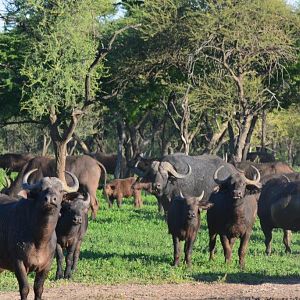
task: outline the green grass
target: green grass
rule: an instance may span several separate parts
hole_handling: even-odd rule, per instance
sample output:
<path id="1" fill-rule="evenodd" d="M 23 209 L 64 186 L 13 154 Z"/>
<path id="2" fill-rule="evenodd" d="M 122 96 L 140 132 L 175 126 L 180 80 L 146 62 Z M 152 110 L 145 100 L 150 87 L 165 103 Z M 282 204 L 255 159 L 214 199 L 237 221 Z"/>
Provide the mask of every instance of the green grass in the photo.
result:
<path id="1" fill-rule="evenodd" d="M 259 222 L 256 222 L 249 246 L 245 270 L 241 271 L 238 266 L 237 251 L 239 241 L 237 241 L 234 248 L 233 261 L 229 266 L 225 265 L 221 244 L 218 239 L 216 261 L 208 262 L 208 237 L 205 213 L 202 214 L 202 225 L 195 245 L 192 259 L 193 267 L 189 270 L 182 264 L 177 268 L 171 267 L 173 250 L 171 238 L 167 231 L 167 226 L 163 218 L 157 211 L 156 201 L 154 197 L 146 196 L 143 209 L 133 209 L 133 199 L 125 200 L 122 209 L 115 207 L 109 211 L 105 202 L 101 197 L 101 208 L 95 221 L 90 221 L 88 231 L 81 249 L 81 256 L 77 271 L 74 275 L 72 280 L 76 282 L 107 284 L 128 283 L 170 283 L 191 282 L 199 280 L 209 282 L 223 281 L 230 282 L 245 282 L 253 284 L 294 277 L 299 277 L 300 273 L 299 255 L 300 251 L 300 241 L 298 233 L 293 235 L 292 255 L 285 255 L 282 240 L 282 232 L 278 229 L 273 235 L 273 253 L 270 258 L 264 255 L 265 248 Z M 5 272 L 0 275 L 0 290 L 17 290 L 17 282 L 13 273 Z M 54 261 L 46 286 L 61 285 L 65 281 L 55 282 L 54 279 L 56 265 Z M 29 276 L 32 283 L 33 275 Z"/>

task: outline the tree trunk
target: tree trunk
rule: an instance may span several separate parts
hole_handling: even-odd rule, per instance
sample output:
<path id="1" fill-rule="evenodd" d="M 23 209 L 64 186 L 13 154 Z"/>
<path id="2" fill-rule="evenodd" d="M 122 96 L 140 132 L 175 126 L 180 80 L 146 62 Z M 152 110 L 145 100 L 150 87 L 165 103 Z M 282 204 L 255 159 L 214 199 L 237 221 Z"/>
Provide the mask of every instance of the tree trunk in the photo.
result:
<path id="1" fill-rule="evenodd" d="M 235 137 L 233 128 L 231 123 L 229 120 L 228 124 L 228 128 L 229 142 L 229 153 L 230 159 L 232 158 L 234 154 L 235 144 Z"/>
<path id="2" fill-rule="evenodd" d="M 228 127 L 228 121 L 223 123 L 219 131 L 214 133 L 211 137 L 211 138 L 204 152 L 204 153 L 211 154 L 213 153 L 214 154 L 216 153 L 215 149 L 219 147 L 218 146 L 223 139 L 226 133 L 226 131 Z"/>
<path id="3" fill-rule="evenodd" d="M 40 155 L 45 156 L 46 156 L 50 145 L 51 143 L 51 139 L 50 137 L 48 142 L 47 139 L 48 139 L 45 133 L 43 136 L 43 145 L 42 154 Z"/>
<path id="4" fill-rule="evenodd" d="M 76 110 L 72 113 L 70 123 L 61 135 L 58 129 L 62 122 L 58 118 L 55 111 L 54 107 L 51 107 L 50 115 L 49 120 L 50 118 L 50 135 L 54 146 L 54 150 L 56 159 L 56 175 L 60 180 L 65 181 L 65 173 L 64 175 L 66 163 L 67 149 L 67 142 L 71 139 L 77 124 L 79 118 L 82 114 L 82 111 Z"/>
<path id="5" fill-rule="evenodd" d="M 118 145 L 117 158 L 116 167 L 114 173 L 115 178 L 119 178 L 123 176 L 125 170 L 122 170 L 123 162 L 123 146 L 125 138 L 125 133 L 123 121 L 119 121 L 117 124 L 118 140 Z"/>
<path id="6" fill-rule="evenodd" d="M 264 109 L 262 112 L 262 119 L 261 136 L 261 151 L 264 151 L 265 150 L 266 136 L 266 113 Z"/>
<path id="7" fill-rule="evenodd" d="M 85 154 L 87 155 L 91 153 L 91 152 L 88 146 L 80 139 L 76 133 L 73 133 L 73 137 L 78 144 L 79 144 L 82 149 L 84 153 Z"/>
<path id="8" fill-rule="evenodd" d="M 245 143 L 245 145 L 243 151 L 243 155 L 242 160 L 245 161 L 246 161 L 248 152 L 251 145 L 251 138 L 253 134 L 257 120 L 258 120 L 258 116 L 256 114 L 252 119 Z"/>
<path id="9" fill-rule="evenodd" d="M 245 147 L 246 143 L 247 136 L 251 126 L 252 118 L 253 120 L 253 115 L 249 114 L 245 116 L 244 116 L 241 124 L 239 124 L 239 133 L 236 147 L 235 151 L 234 156 L 236 162 L 241 162 L 243 157 L 243 151 Z"/>

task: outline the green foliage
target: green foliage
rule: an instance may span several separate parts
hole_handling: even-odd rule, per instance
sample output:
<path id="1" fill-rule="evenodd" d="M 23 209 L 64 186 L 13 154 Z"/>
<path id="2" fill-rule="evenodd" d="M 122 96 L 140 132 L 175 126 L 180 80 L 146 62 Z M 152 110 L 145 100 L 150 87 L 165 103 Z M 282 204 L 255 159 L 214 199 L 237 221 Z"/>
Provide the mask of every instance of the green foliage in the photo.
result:
<path id="1" fill-rule="evenodd" d="M 35 12 L 30 18 L 38 17 L 38 21 L 33 23 L 32 33 L 28 39 L 32 51 L 26 58 L 22 73 L 27 79 L 27 83 L 23 90 L 22 110 L 26 110 L 36 119 L 49 114 L 49 108 L 54 107 L 57 112 L 68 111 L 79 106 L 85 100 L 85 78 L 97 52 L 100 43 L 99 35 L 104 26 L 104 22 L 100 22 L 97 18 L 108 13 L 109 1 L 53 1 L 49 7 L 42 2 L 37 0 L 32 2 L 31 5 Z M 92 98 L 99 87 L 96 80 L 106 72 L 101 62 L 91 77 L 91 84 Z"/>
<path id="2" fill-rule="evenodd" d="M 106 284 L 131 283 L 150 284 L 190 282 L 200 281 L 213 282 L 221 281 L 238 283 L 243 282 L 255 284 L 281 278 L 296 277 L 300 275 L 299 271 L 298 254 L 300 250 L 299 238 L 298 234 L 293 235 L 292 249 L 292 255 L 285 255 L 282 240 L 282 231 L 275 231 L 273 242 L 273 254 L 267 258 L 264 253 L 265 248 L 263 234 L 257 220 L 252 234 L 246 259 L 246 268 L 242 272 L 238 265 L 237 251 L 238 247 L 238 240 L 234 247 L 233 260 L 230 266 L 225 265 L 222 247 L 218 239 L 216 260 L 212 262 L 208 261 L 208 235 L 205 214 L 202 214 L 202 228 L 195 243 L 192 260 L 194 266 L 189 270 L 183 265 L 183 256 L 179 268 L 174 268 L 170 265 L 172 261 L 173 251 L 172 240 L 163 217 L 158 214 L 156 202 L 154 196 L 145 196 L 144 201 L 144 207 L 140 209 L 133 209 L 133 199 L 126 200 L 121 210 L 115 207 L 109 211 L 106 204 L 101 196 L 101 209 L 96 220 L 89 223 L 88 231 L 81 248 L 81 253 L 77 271 L 72 280 L 76 282 Z M 12 273 L 6 272 L 0 275 L 0 290 L 6 290 L 17 289 L 17 281 Z M 56 266 L 54 261 L 49 278 L 52 286 L 62 286 L 65 282 L 54 282 Z M 49 285 L 49 280 L 46 280 L 46 289 Z"/>

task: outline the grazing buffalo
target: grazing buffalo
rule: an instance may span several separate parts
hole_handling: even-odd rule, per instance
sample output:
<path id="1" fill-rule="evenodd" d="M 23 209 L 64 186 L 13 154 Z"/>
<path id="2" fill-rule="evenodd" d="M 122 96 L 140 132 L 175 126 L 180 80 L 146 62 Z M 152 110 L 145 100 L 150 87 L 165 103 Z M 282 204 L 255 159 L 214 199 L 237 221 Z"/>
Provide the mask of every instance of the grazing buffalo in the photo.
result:
<path id="1" fill-rule="evenodd" d="M 290 243 L 290 230 L 296 231 L 300 231 L 300 220 L 299 216 L 300 212 L 299 208 L 300 206 L 300 185 L 299 174 L 296 173 L 286 174 L 269 179 L 264 185 L 262 189 L 258 204 L 258 214 L 260 221 L 261 227 L 265 236 L 266 254 L 271 255 L 271 250 L 272 232 L 273 228 L 282 228 L 284 231 L 283 243 L 284 242 L 287 254 L 291 252 Z"/>
<path id="2" fill-rule="evenodd" d="M 117 203 L 118 207 L 121 207 L 123 198 L 127 198 L 133 196 L 134 198 L 134 203 L 135 207 L 140 207 L 141 203 L 141 189 L 134 189 L 133 186 L 136 182 L 136 178 L 132 177 L 127 177 L 129 178 L 119 179 L 115 179 L 106 184 L 105 188 L 104 189 L 104 194 L 106 197 L 108 201 L 109 207 L 111 208 L 115 199 L 117 200 Z"/>
<path id="3" fill-rule="evenodd" d="M 253 176 L 255 175 L 255 171 L 252 167 L 252 166 L 256 167 L 259 171 L 261 175 L 262 180 L 265 176 L 277 174 L 294 173 L 294 170 L 287 164 L 283 162 L 278 162 L 262 163 L 246 162 L 235 163 L 236 168 L 245 172 L 245 175 L 249 178 L 254 178 Z"/>
<path id="4" fill-rule="evenodd" d="M 210 197 L 210 202 L 214 204 L 212 208 L 207 213 L 207 220 L 210 240 L 209 243 L 210 259 L 213 259 L 215 250 L 216 238 L 219 233 L 226 262 L 231 262 L 232 248 L 236 238 L 240 238 L 239 257 L 239 263 L 242 268 L 245 264 L 245 256 L 247 247 L 255 220 L 257 211 L 257 204 L 258 194 L 252 194 L 255 190 L 259 190 L 261 188 L 260 179 L 260 174 L 258 170 L 254 168 L 257 174 L 257 180 L 251 180 L 246 178 L 244 174 L 239 172 L 234 173 L 224 180 L 218 180 L 218 173 L 222 166 L 217 169 L 214 175 L 214 179 L 219 186 L 219 190 Z"/>
<path id="5" fill-rule="evenodd" d="M 77 191 L 79 187 L 79 183 L 77 178 L 73 174 L 69 173 L 74 182 L 73 187 L 68 187 L 65 183 L 54 177 L 47 177 L 43 178 L 34 184 L 28 184 L 27 180 L 31 173 L 36 172 L 35 168 L 25 175 L 23 181 L 23 188 L 28 191 L 27 199 L 22 198 L 18 201 L 7 201 L 3 198 L 0 202 L 0 269 L 5 269 L 14 272 L 18 280 L 21 299 L 26 300 L 29 292 L 29 286 L 27 276 L 28 272 L 35 272 L 34 291 L 36 300 L 40 300 L 42 296 L 44 282 L 50 270 L 56 247 L 56 235 L 55 230 L 58 220 L 63 199 L 67 192 L 73 193 Z"/>
<path id="6" fill-rule="evenodd" d="M 94 220 L 96 217 L 97 211 L 99 207 L 98 202 L 96 197 L 96 193 L 98 186 L 102 168 L 106 178 L 106 171 L 104 166 L 100 163 L 94 159 L 86 155 L 81 156 L 68 156 L 66 160 L 66 170 L 73 173 L 78 178 L 80 185 L 79 192 L 84 194 L 89 193 L 91 198 L 91 202 L 92 216 Z M 12 184 L 8 192 L 8 195 L 16 197 L 21 190 L 21 186 L 23 174 L 37 167 L 38 171 L 33 174 L 30 179 L 32 183 L 33 182 L 39 180 L 44 177 L 49 176 L 55 176 L 56 172 L 56 163 L 55 159 L 44 157 L 35 157 L 25 166 L 16 179 Z M 66 180 L 70 183 L 70 179 L 67 176 Z"/>
<path id="7" fill-rule="evenodd" d="M 185 241 L 184 249 L 185 255 L 185 263 L 189 266 L 191 266 L 191 257 L 193 245 L 200 227 L 200 213 L 201 209 L 208 209 L 213 205 L 206 201 L 201 201 L 204 195 L 203 191 L 200 197 L 184 197 L 183 195 L 174 197 L 171 202 L 168 213 L 167 221 L 169 232 L 172 236 L 174 249 L 174 256 L 173 265 L 178 267 L 180 256 L 180 242 Z"/>
<path id="8" fill-rule="evenodd" d="M 30 161 L 33 157 L 31 154 L 23 154 L 9 153 L 5 153 L 7 154 L 0 155 L 0 168 L 2 168 L 8 170 L 9 174 L 11 172 L 21 172 L 22 168 L 24 167 L 26 163 Z"/>
<path id="9" fill-rule="evenodd" d="M 76 271 L 76 269 L 79 257 L 81 244 L 88 227 L 88 210 L 90 206 L 90 198 L 89 194 L 85 197 L 78 193 L 72 193 L 70 201 L 65 201 L 62 203 L 61 214 L 56 227 L 57 242 L 56 253 L 57 266 L 56 279 L 62 279 L 60 278 L 70 279 L 72 274 Z M 67 249 L 66 260 L 66 268 L 64 274 L 62 265 L 64 256 L 63 249 Z"/>

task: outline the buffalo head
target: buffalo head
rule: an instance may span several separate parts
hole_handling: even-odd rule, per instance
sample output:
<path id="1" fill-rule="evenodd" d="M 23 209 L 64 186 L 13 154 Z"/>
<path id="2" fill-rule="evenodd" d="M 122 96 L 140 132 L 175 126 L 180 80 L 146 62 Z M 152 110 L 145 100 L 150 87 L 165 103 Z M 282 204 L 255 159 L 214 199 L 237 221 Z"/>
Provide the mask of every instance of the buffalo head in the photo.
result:
<path id="1" fill-rule="evenodd" d="M 218 179 L 218 175 L 219 171 L 225 166 L 220 166 L 215 172 L 213 177 L 215 181 L 221 188 L 225 188 L 231 192 L 233 199 L 239 199 L 244 197 L 246 193 L 246 189 L 260 189 L 261 187 L 260 178 L 261 178 L 259 170 L 256 167 L 252 166 L 252 168 L 256 171 L 257 177 L 256 175 L 256 179 L 252 180 L 248 179 L 243 172 L 238 171 L 228 176 L 226 179 L 222 180 Z"/>
<path id="2" fill-rule="evenodd" d="M 38 169 L 34 169 L 24 174 L 23 181 L 22 185 L 25 190 L 29 192 L 27 196 L 29 200 L 33 200 L 36 205 L 43 209 L 48 209 L 48 210 L 60 208 L 62 202 L 65 196 L 69 193 L 76 192 L 79 187 L 79 183 L 77 177 L 71 173 L 66 171 L 72 178 L 74 182 L 73 186 L 69 187 L 66 183 L 55 177 L 45 177 L 33 184 L 29 184 L 28 181 L 29 176 Z"/>
<path id="3" fill-rule="evenodd" d="M 204 196 L 204 190 L 199 197 L 187 197 L 189 196 L 184 197 L 181 192 L 180 194 L 180 198 L 184 201 L 185 201 L 185 208 L 183 213 L 186 219 L 190 221 L 191 221 L 195 218 L 197 218 L 202 209 L 205 209 L 206 210 L 212 207 L 214 205 L 213 204 L 207 201 L 202 201 L 202 200 Z"/>
<path id="4" fill-rule="evenodd" d="M 181 179 L 185 178 L 191 174 L 191 166 L 187 163 L 188 168 L 188 172 L 186 174 L 182 174 L 178 173 L 171 163 L 163 161 L 164 162 L 154 161 L 153 160 L 151 167 L 152 171 L 155 175 L 155 178 L 153 184 L 153 189 L 155 193 L 159 196 L 162 196 L 167 185 L 170 180 L 175 179 L 173 180 Z"/>
<path id="5" fill-rule="evenodd" d="M 88 194 L 84 197 L 82 194 L 78 193 L 72 193 L 67 195 L 66 199 L 62 203 L 61 214 L 61 218 L 64 218 L 65 221 L 70 224 L 71 223 L 74 225 L 80 225 L 82 222 L 85 215 L 87 215 L 89 207 L 90 207 L 90 195 Z"/>

